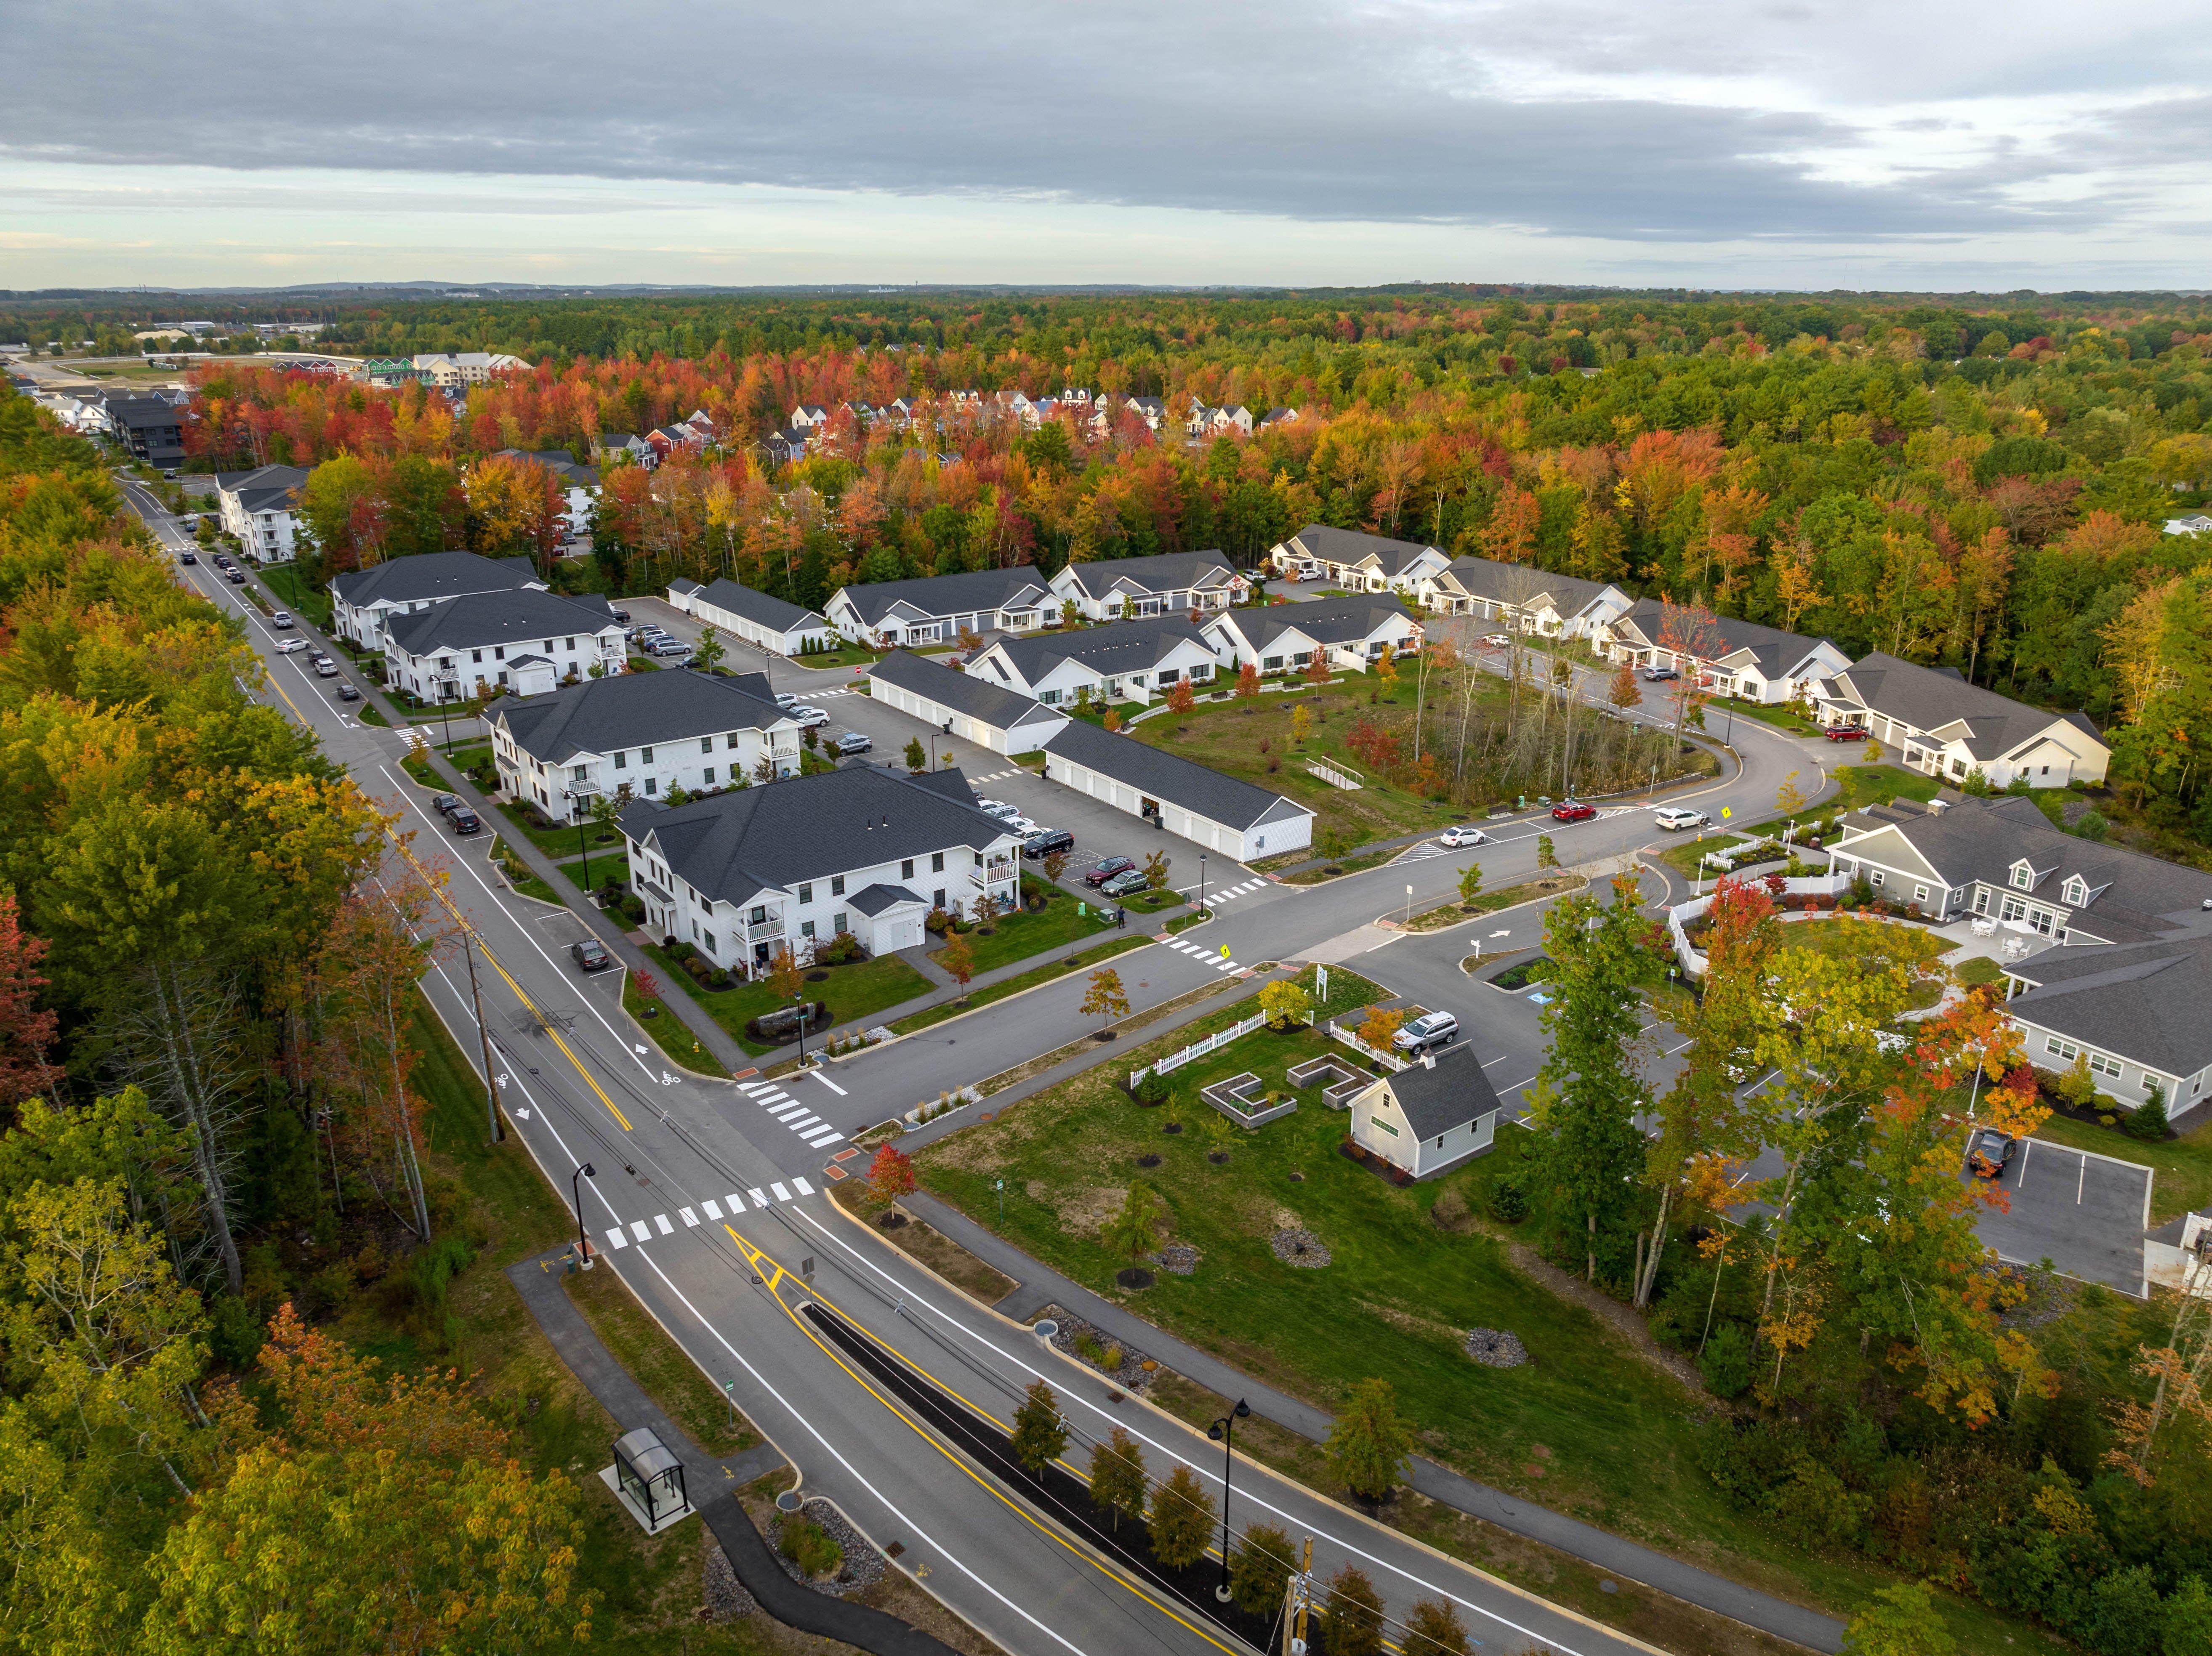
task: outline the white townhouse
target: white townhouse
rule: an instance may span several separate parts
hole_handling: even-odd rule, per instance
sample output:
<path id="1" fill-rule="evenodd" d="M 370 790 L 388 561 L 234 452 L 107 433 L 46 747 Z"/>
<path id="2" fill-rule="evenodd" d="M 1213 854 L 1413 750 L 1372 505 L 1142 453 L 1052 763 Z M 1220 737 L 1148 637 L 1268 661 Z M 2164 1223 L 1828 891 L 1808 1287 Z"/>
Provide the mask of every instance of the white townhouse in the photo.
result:
<path id="1" fill-rule="evenodd" d="M 1501 1103 L 1470 1046 L 1456 1046 L 1427 1054 L 1401 1070 L 1381 1077 L 1350 1100 L 1351 1136 L 1357 1144 L 1418 1180 L 1435 1176 L 1492 1148 Z"/>
<path id="2" fill-rule="evenodd" d="M 526 668 L 515 675 L 515 695 L 500 700 L 491 712 L 492 743 L 502 788 L 514 798 L 534 804 L 556 824 L 579 820 L 597 797 L 664 800 L 678 788 L 690 796 L 789 777 L 799 770 L 800 728 L 796 718 L 779 708 L 764 673 L 719 676 L 687 669 L 607 676 L 554 688 L 548 670 Z"/>
<path id="3" fill-rule="evenodd" d="M 411 360 L 415 371 L 427 377 L 427 383 L 445 389 L 489 383 L 494 373 L 525 368 L 530 366 L 518 357 L 502 353 L 465 352 L 447 354 L 418 354 Z"/>
<path id="4" fill-rule="evenodd" d="M 1543 571 L 1533 566 L 1464 556 L 1416 583 L 1416 596 L 1425 606 L 1441 614 L 1496 623 L 1510 630 L 1547 637 L 1592 637 L 1631 610 L 1635 600 L 1614 584 Z"/>
<path id="5" fill-rule="evenodd" d="M 811 650 L 831 651 L 842 643 L 834 626 L 820 614 L 722 577 L 705 585 L 688 579 L 675 580 L 667 590 L 671 606 L 726 634 L 774 654 L 793 658 Z"/>
<path id="6" fill-rule="evenodd" d="M 827 617 L 847 639 L 878 646 L 915 646 L 953 642 L 964 632 L 980 637 L 993 631 L 1023 632 L 1056 623 L 1058 610 L 1036 570 L 1029 565 L 892 581 L 857 583 L 841 588 L 824 608 Z"/>
<path id="7" fill-rule="evenodd" d="M 830 418 L 830 411 L 821 405 L 799 404 L 794 406 L 787 423 L 792 430 L 802 433 L 811 432 L 826 427 Z"/>
<path id="8" fill-rule="evenodd" d="M 2023 776 L 2037 788 L 2103 780 L 2111 756 L 2110 748 L 2085 714 L 2035 708 L 1970 683 L 1955 669 L 1923 667 L 1877 652 L 1811 688 L 1821 724 L 1863 726 L 1914 769 L 1962 782 L 1978 768 L 1990 786 L 2002 789 Z"/>
<path id="9" fill-rule="evenodd" d="M 525 590 L 545 591 L 545 584 L 527 556 L 494 561 L 470 552 L 443 552 L 402 557 L 334 577 L 330 583 L 336 632 L 366 648 L 382 648 L 386 624 L 393 616 L 424 611 L 434 604 L 460 597 Z"/>
<path id="10" fill-rule="evenodd" d="M 1226 673 L 1234 676 L 1245 663 L 1255 664 L 1261 676 L 1305 672 L 1319 653 L 1332 670 L 1368 670 L 1389 648 L 1396 656 L 1419 650 L 1425 642 L 1422 625 L 1394 597 L 1354 597 L 1298 604 L 1233 609 L 1206 622 L 1205 630 Z"/>
<path id="11" fill-rule="evenodd" d="M 1282 796 L 1154 748 L 1131 734 L 1113 733 L 1080 719 L 1069 721 L 1045 749 L 1046 777 L 1241 863 L 1309 847 L 1316 812 Z"/>
<path id="12" fill-rule="evenodd" d="M 2131 1107 L 2156 1083 L 2174 1115 L 2203 1103 L 2212 1060 L 2212 874 L 2057 829 L 2032 799 L 2018 797 L 1978 799 L 1953 797 L 1919 809 L 1905 802 L 1851 814 L 1828 853 L 1835 872 L 1863 878 L 1889 901 L 1917 904 L 1930 917 L 1985 919 L 2018 943 L 2006 950 L 2007 1012 L 2021 1032 L 2030 1061 L 2045 1069 L 2064 1070 L 2084 1054 L 2100 1088 Z"/>
<path id="13" fill-rule="evenodd" d="M 695 945 L 710 961 L 736 972 L 756 974 L 786 945 L 802 961 L 843 932 L 878 956 L 923 944 L 926 917 L 934 909 L 965 914 L 985 891 L 1004 906 L 1018 901 L 1018 836 L 976 806 L 975 791 L 957 767 L 915 777 L 870 766 L 855 766 L 670 806 L 640 800 L 622 814 L 633 889 L 646 903 L 649 932 Z"/>
<path id="14" fill-rule="evenodd" d="M 1322 579 L 1354 591 L 1417 595 L 1425 583 L 1449 566 L 1450 558 L 1438 548 L 1310 523 L 1285 542 L 1272 549 L 1268 556 L 1277 569 L 1307 579 Z"/>
<path id="15" fill-rule="evenodd" d="M 563 500 L 563 540 L 572 544 L 588 537 L 592 529 L 601 480 L 597 468 L 577 463 L 568 450 L 525 451 L 510 449 L 497 451 L 495 457 L 537 464 L 550 472 Z"/>
<path id="16" fill-rule="evenodd" d="M 1850 667 L 1849 655 L 1826 637 L 1815 639 L 1734 617 L 1700 618 L 1679 636 L 1670 635 L 1663 602 L 1645 597 L 1595 635 L 1601 652 L 1616 664 L 1671 668 L 1684 674 L 1708 676 L 1716 693 L 1773 706 L 1811 698 L 1817 685 Z"/>
<path id="17" fill-rule="evenodd" d="M 514 687 L 514 675 L 528 669 L 531 685 L 588 678 L 595 668 L 606 672 L 622 671 L 625 658 L 623 631 L 604 596 L 568 597 L 532 587 L 451 598 L 386 620 L 382 640 L 386 686 L 432 703 L 470 698 L 481 685 L 502 689 Z"/>
<path id="18" fill-rule="evenodd" d="M 1072 601 L 1083 618 L 1093 622 L 1143 619 L 1166 614 L 1218 611 L 1241 601 L 1251 585 L 1218 549 L 1190 553 L 1070 563 L 1051 576 L 1049 589 L 1054 604 L 1061 608 Z"/>
<path id="19" fill-rule="evenodd" d="M 944 733 L 1008 755 L 1030 754 L 1047 747 L 1069 721 L 1066 715 L 1029 697 L 929 658 L 899 650 L 881 658 L 867 670 L 872 697 Z"/>
<path id="20" fill-rule="evenodd" d="M 967 659 L 966 672 L 981 682 L 996 684 L 1052 707 L 1130 701 L 1147 705 L 1181 681 L 1204 687 L 1213 679 L 1217 665 L 1214 646 L 1205 629 L 1178 616 L 1028 636 L 996 638 Z"/>
<path id="21" fill-rule="evenodd" d="M 264 565 L 290 561 L 295 558 L 301 493 L 311 473 L 301 468 L 273 464 L 243 472 L 218 472 L 214 478 L 219 519 L 222 529 L 238 538 L 246 554 Z"/>
<path id="22" fill-rule="evenodd" d="M 637 434 L 628 433 L 602 433 L 592 440 L 591 452 L 595 463 L 602 467 L 627 460 L 647 470 L 658 465 L 659 455 L 651 444 Z"/>

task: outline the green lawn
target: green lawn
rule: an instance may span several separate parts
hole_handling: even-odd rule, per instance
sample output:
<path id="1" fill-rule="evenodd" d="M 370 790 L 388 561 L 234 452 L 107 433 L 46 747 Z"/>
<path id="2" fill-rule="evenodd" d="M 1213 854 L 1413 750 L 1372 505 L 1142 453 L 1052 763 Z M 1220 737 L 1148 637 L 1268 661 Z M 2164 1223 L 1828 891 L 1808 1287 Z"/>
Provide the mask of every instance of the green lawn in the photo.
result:
<path id="1" fill-rule="evenodd" d="M 2154 1168 L 2152 1210 L 2153 1226 L 2212 1204 L 2212 1120 L 2200 1120 L 2179 1139 L 2148 1143 L 2121 1131 L 2053 1113 L 2036 1130 L 2035 1137 Z"/>
<path id="2" fill-rule="evenodd" d="M 963 1001 L 947 1001 L 902 1018 L 890 1026 L 895 1034 L 908 1034 L 1012 996 L 1073 972 L 1088 969 L 1108 959 L 1149 943 L 1147 935 L 1121 931 L 1108 940 L 1073 956 L 1063 957 L 1003 980 L 973 992 Z"/>
<path id="3" fill-rule="evenodd" d="M 1467 905 L 1454 901 L 1414 916 L 1409 929 L 1419 932 L 1437 930 L 1528 902 L 1579 889 L 1587 883 L 1579 876 L 1549 874 L 1533 880 L 1479 893 L 1474 904 Z"/>
<path id="4" fill-rule="evenodd" d="M 825 1002 L 830 1010 L 819 1034 L 865 1020 L 890 1006 L 931 992 L 930 980 L 895 955 L 843 966 L 813 968 L 829 974 L 823 981 L 805 984 L 807 998 Z M 747 1022 L 782 1004 L 766 980 L 738 985 L 719 992 L 701 987 L 659 944 L 649 944 L 643 950 L 654 962 L 664 990 L 673 985 L 691 994 L 749 1053 L 757 1056 L 776 1049 L 750 1039 L 744 1033 Z"/>
<path id="5" fill-rule="evenodd" d="M 878 652 L 860 646 L 848 644 L 833 652 L 811 653 L 789 658 L 790 664 L 811 670 L 842 670 L 848 677 L 851 666 L 869 664 L 880 658 Z"/>
<path id="6" fill-rule="evenodd" d="M 562 900 L 550 885 L 529 870 L 526 864 L 510 856 L 502 837 L 495 836 L 490 852 L 491 859 L 501 870 L 512 886 L 519 894 L 547 902 L 559 904 Z"/>
<path id="7" fill-rule="evenodd" d="M 1725 732 L 1727 718 L 1731 712 L 1737 719 L 1751 719 L 1798 736 L 1817 736 L 1821 729 L 1816 723 L 1803 717 L 1794 704 L 1767 705 L 1747 701 L 1717 701 L 1705 709 L 1706 734 L 1714 734 L 1715 722 L 1719 720 L 1722 731 Z"/>
<path id="8" fill-rule="evenodd" d="M 563 876 L 580 890 L 590 891 L 603 888 L 610 876 L 625 883 L 629 877 L 626 856 L 620 850 L 596 851 L 587 858 L 578 858 L 556 864 Z M 585 876 L 587 865 L 590 877 L 587 884 Z"/>
<path id="9" fill-rule="evenodd" d="M 1092 937 L 1107 927 L 1100 921 L 1098 904 L 1075 897 L 1024 871 L 1021 883 L 1025 897 L 1047 896 L 1047 907 L 1041 912 L 1024 911 L 999 918 L 990 936 L 978 930 L 966 934 L 973 959 L 973 973 L 978 975 L 1040 951 L 1060 949 Z M 931 958 L 943 966 L 945 949 L 931 950 Z M 1079 903 L 1087 907 L 1088 913 L 1078 913 Z"/>
<path id="10" fill-rule="evenodd" d="M 615 858 L 623 856 L 623 841 L 618 834 L 603 846 L 596 837 L 599 830 L 586 822 L 580 843 L 577 828 L 573 825 L 544 828 L 530 827 L 522 805 L 511 802 L 501 802 L 493 807 L 515 833 L 550 856 L 559 858 L 577 858 L 587 844 L 593 853 L 595 864 L 602 849 Z"/>
<path id="11" fill-rule="evenodd" d="M 1934 798 L 1942 784 L 1937 778 L 1893 765 L 1862 766 L 1838 766 L 1832 773 L 1842 791 L 1841 809 L 1850 809 L 1868 804 L 1887 804 L 1899 798 L 1924 802 Z"/>
<path id="12" fill-rule="evenodd" d="M 258 570 L 259 578 L 283 605 L 320 630 L 328 631 L 331 620 L 331 602 L 327 594 L 312 588 L 297 564 L 277 564 Z"/>
<path id="13" fill-rule="evenodd" d="M 1831 919 L 1788 923 L 1781 929 L 1784 948 L 1802 949 L 1863 964 L 1869 971 L 1881 971 L 1898 965 L 1910 969 L 1932 961 L 1955 945 L 1911 922 L 1891 923 L 1841 914 Z M 1938 980 L 1916 980 L 1908 1004 L 1916 1010 L 1931 1006 L 1941 998 L 1943 986 Z"/>
<path id="14" fill-rule="evenodd" d="M 634 975 L 624 977 L 623 1004 L 664 1053 L 686 1068 L 723 1077 L 728 1075 L 727 1068 L 700 1041 L 691 1029 L 663 1004 L 653 1016 L 643 1016 L 654 1004 L 638 993 Z"/>

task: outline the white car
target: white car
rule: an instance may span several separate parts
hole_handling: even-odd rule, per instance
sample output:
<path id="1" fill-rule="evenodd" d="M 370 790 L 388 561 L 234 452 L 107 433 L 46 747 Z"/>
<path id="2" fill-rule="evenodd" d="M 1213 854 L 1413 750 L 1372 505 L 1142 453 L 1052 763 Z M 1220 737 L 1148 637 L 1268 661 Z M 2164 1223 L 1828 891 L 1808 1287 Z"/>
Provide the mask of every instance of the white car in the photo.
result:
<path id="1" fill-rule="evenodd" d="M 1454 848 L 1484 845 L 1489 843 L 1487 836 L 1479 829 L 1468 825 L 1455 825 L 1446 829 L 1440 837 L 1438 843 L 1447 847 Z"/>
<path id="2" fill-rule="evenodd" d="M 289 654 L 307 651 L 310 647 L 308 642 L 304 639 L 295 636 L 279 641 L 275 647 L 277 653 Z"/>
<path id="3" fill-rule="evenodd" d="M 988 814 L 1002 820 L 1009 820 L 1019 815 L 1018 808 L 1006 803 L 987 798 L 978 799 L 978 808 Z"/>
<path id="4" fill-rule="evenodd" d="M 797 719 L 802 729 L 827 725 L 830 721 L 830 715 L 821 708 L 802 704 L 788 709 L 789 715 Z"/>
<path id="5" fill-rule="evenodd" d="M 1504 634 L 1493 634 L 1485 636 L 1481 640 L 1484 646 L 1490 648 L 1501 649 L 1508 647 L 1510 642 L 1509 636 Z"/>
<path id="6" fill-rule="evenodd" d="M 1018 814 L 1001 819 L 1012 831 L 1024 837 L 1042 831 L 1041 825 L 1025 816 Z"/>
<path id="7" fill-rule="evenodd" d="M 1711 820 L 1705 814 L 1686 807 L 1669 807 L 1656 811 L 1654 820 L 1658 828 L 1672 832 L 1708 827 Z"/>

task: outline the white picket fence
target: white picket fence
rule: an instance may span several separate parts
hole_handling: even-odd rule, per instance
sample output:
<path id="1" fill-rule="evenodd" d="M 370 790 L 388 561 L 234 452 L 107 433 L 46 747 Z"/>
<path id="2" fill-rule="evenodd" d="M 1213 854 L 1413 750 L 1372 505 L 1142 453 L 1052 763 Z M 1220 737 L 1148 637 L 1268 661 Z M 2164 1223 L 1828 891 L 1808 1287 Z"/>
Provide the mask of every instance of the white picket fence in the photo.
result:
<path id="1" fill-rule="evenodd" d="M 1676 956 L 1685 972 L 1691 977 L 1703 977 L 1709 964 L 1705 954 L 1692 946 L 1686 929 L 1710 912 L 1716 900 L 1714 894 L 1708 893 L 1692 898 L 1668 910 L 1668 922 Z M 1850 888 L 1851 879 L 1840 874 L 1784 879 L 1784 895 L 1837 896 Z"/>
<path id="2" fill-rule="evenodd" d="M 1191 1061 L 1216 1051 L 1237 1039 L 1262 1027 L 1267 1022 L 1267 1014 L 1261 1013 L 1192 1044 L 1152 1065 L 1130 1072 L 1127 1083 L 1132 1089 L 1148 1074 L 1165 1074 Z"/>
<path id="3" fill-rule="evenodd" d="M 1380 1062 L 1394 1072 L 1408 1067 L 1408 1061 L 1401 1055 L 1376 1049 L 1363 1040 L 1351 1029 L 1340 1022 L 1331 1022 L 1328 1031 L 1334 1039 L 1346 1045 L 1369 1059 Z"/>

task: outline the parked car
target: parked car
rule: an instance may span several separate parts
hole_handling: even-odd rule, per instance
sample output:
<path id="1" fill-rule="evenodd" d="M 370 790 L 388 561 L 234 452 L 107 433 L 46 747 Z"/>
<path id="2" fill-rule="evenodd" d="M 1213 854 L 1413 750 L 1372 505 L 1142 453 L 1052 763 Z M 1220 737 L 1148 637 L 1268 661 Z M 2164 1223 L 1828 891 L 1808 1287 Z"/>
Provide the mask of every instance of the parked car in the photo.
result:
<path id="1" fill-rule="evenodd" d="M 276 653 L 289 654 L 307 651 L 310 647 L 307 640 L 297 636 L 281 640 L 276 646 Z"/>
<path id="2" fill-rule="evenodd" d="M 198 561 L 196 554 L 189 549 L 180 552 L 179 558 L 180 564 L 185 566 L 193 566 L 197 564 Z"/>
<path id="3" fill-rule="evenodd" d="M 1445 846 L 1454 848 L 1483 845 L 1488 843 L 1487 836 L 1480 830 L 1470 825 L 1455 825 L 1447 828 L 1439 838 L 1439 843 Z"/>
<path id="4" fill-rule="evenodd" d="M 1042 825 L 1022 815 L 1017 814 L 1012 816 L 1001 819 L 1008 828 L 1018 834 L 1025 836 L 1042 831 Z"/>
<path id="5" fill-rule="evenodd" d="M 593 938 L 577 942 L 571 945 L 570 951 L 573 959 L 580 969 L 588 974 L 606 969 L 615 965 L 614 958 L 600 942 Z"/>
<path id="6" fill-rule="evenodd" d="M 233 567 L 233 561 L 227 554 L 214 554 L 213 561 L 216 567 L 228 570 Z"/>
<path id="7" fill-rule="evenodd" d="M 1133 859 L 1125 856 L 1113 856 L 1102 861 L 1084 874 L 1083 878 L 1085 884 L 1096 888 L 1103 888 L 1108 881 L 1136 866 Z"/>
<path id="8" fill-rule="evenodd" d="M 1656 811 L 1654 820 L 1656 825 L 1662 829 L 1672 832 L 1692 828 L 1701 828 L 1709 825 L 1710 819 L 1706 814 L 1685 807 L 1669 807 Z"/>
<path id="9" fill-rule="evenodd" d="M 691 646 L 681 640 L 666 637 L 650 646 L 650 653 L 657 658 L 689 659 L 693 653 Z"/>
<path id="10" fill-rule="evenodd" d="M 2017 1153 L 2019 1141 L 2014 1137 L 1992 1127 L 1978 1130 L 1972 1143 L 1967 1160 L 1969 1171 L 1977 1178 L 1993 1180 L 2001 1178 L 2005 1168 Z"/>
<path id="11" fill-rule="evenodd" d="M 482 823 L 480 817 L 471 808 L 463 805 L 450 814 L 450 819 L 454 833 L 459 835 L 474 834 L 481 830 Z"/>
<path id="12" fill-rule="evenodd" d="M 1481 641 L 1486 647 L 1498 649 L 1508 648 L 1511 641 L 1507 634 L 1500 633 L 1485 635 Z"/>
<path id="13" fill-rule="evenodd" d="M 1595 806 L 1568 799 L 1552 807 L 1551 815 L 1554 820 L 1564 822 L 1575 822 L 1591 820 L 1596 817 L 1599 813 Z"/>
<path id="14" fill-rule="evenodd" d="M 351 681 L 342 682 L 337 689 L 337 695 L 342 701 L 356 701 L 361 699 L 362 692 Z"/>
<path id="15" fill-rule="evenodd" d="M 611 614 L 615 621 L 627 626 L 631 621 L 630 613 L 624 609 L 612 609 Z"/>
<path id="16" fill-rule="evenodd" d="M 1680 672 L 1674 668 L 1661 666 L 1646 666 L 1641 670 L 1641 676 L 1646 682 L 1660 682 L 1674 680 L 1680 677 Z"/>
<path id="17" fill-rule="evenodd" d="M 978 797 L 978 807 L 987 814 L 1005 821 L 1010 820 L 1020 814 L 1018 807 L 1007 803 L 988 798 Z"/>
<path id="18" fill-rule="evenodd" d="M 797 719 L 803 729 L 812 728 L 827 725 L 830 721 L 829 713 L 817 707 L 802 704 L 787 710 Z"/>
<path id="19" fill-rule="evenodd" d="M 872 739 L 865 733 L 858 731 L 847 731 L 835 739 L 830 747 L 830 751 L 840 757 L 872 751 Z"/>
<path id="20" fill-rule="evenodd" d="M 279 629 L 290 629 L 295 626 L 294 620 L 289 612 L 283 610 L 276 610 L 271 616 L 271 625 Z"/>
<path id="21" fill-rule="evenodd" d="M 793 693 L 785 692 L 775 692 L 773 696 L 777 707 L 787 712 L 798 706 L 798 699 Z"/>
<path id="22" fill-rule="evenodd" d="M 1446 1010 L 1428 1013 L 1405 1024 L 1392 1036 L 1392 1046 L 1401 1052 L 1416 1054 L 1450 1044 L 1456 1037 L 1458 1028 L 1456 1016 Z"/>
<path id="23" fill-rule="evenodd" d="M 339 669 L 335 661 L 326 655 L 318 654 L 313 658 L 313 664 L 319 676 L 326 678 L 338 676 Z"/>
<path id="24" fill-rule="evenodd" d="M 1838 743 L 1863 740 L 1871 733 L 1867 727 L 1854 724 L 1845 724 L 1827 727 L 1823 733 L 1826 740 Z"/>
<path id="25" fill-rule="evenodd" d="M 448 793 L 439 793 L 433 796 L 432 805 L 440 814 L 450 816 L 454 811 L 462 808 L 462 803 L 458 797 Z"/>
<path id="26" fill-rule="evenodd" d="M 1137 894 L 1148 889 L 1148 877 L 1139 869 L 1129 868 L 1111 877 L 1100 885 L 1102 895 L 1111 897 L 1118 897 Z"/>
<path id="27" fill-rule="evenodd" d="M 1028 836 L 1023 842 L 1022 853 L 1024 858 L 1034 859 L 1041 858 L 1054 852 L 1068 852 L 1073 850 L 1075 841 L 1072 831 L 1041 829 Z"/>
<path id="28" fill-rule="evenodd" d="M 225 577 L 229 583 L 234 585 L 245 585 L 246 577 L 243 570 L 234 567 L 224 571 Z"/>

